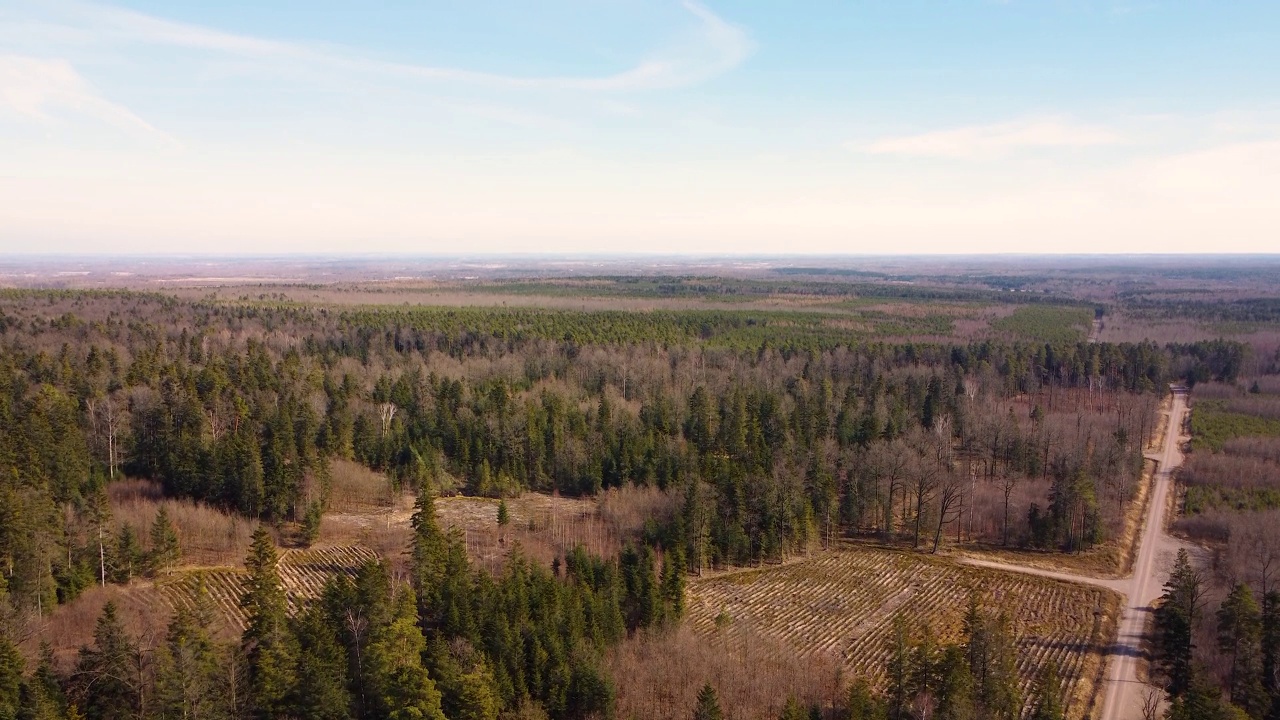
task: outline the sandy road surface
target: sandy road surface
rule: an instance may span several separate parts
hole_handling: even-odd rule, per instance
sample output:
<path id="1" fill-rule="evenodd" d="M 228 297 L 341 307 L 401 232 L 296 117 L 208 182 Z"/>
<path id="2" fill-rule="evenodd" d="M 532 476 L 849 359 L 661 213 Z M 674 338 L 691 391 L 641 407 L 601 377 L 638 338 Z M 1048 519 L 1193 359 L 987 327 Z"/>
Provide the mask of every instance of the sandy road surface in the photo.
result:
<path id="1" fill-rule="evenodd" d="M 1182 430 L 1187 410 L 1187 398 L 1184 391 L 1178 390 L 1173 395 L 1167 432 L 1161 450 L 1146 456 L 1157 462 L 1157 469 L 1132 575 L 1125 578 L 1112 580 L 996 562 L 970 559 L 966 563 L 1106 587 L 1126 595 L 1126 603 L 1118 628 L 1118 635 L 1110 650 L 1103 690 L 1105 698 L 1101 707 L 1100 720 L 1136 720 L 1140 719 L 1145 692 L 1150 686 L 1140 681 L 1137 674 L 1138 660 L 1142 654 L 1143 636 L 1153 603 L 1160 595 L 1178 550 L 1187 545 L 1168 534 L 1165 521 L 1172 486 L 1171 473 L 1182 463 Z"/>

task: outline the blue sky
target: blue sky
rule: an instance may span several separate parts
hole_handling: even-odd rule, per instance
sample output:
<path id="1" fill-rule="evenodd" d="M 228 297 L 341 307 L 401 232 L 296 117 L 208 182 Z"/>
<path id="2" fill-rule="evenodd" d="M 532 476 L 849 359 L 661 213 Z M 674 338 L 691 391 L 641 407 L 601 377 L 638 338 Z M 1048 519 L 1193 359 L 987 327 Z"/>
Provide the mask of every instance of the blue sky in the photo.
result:
<path id="1" fill-rule="evenodd" d="M 1042 0 L 763 2 L 592 0 L 413 2 L 85 2 L 0 0 L 0 252 L 415 253 L 492 252 L 889 253 L 912 252 L 1260 252 L 1280 248 L 1280 3 Z"/>

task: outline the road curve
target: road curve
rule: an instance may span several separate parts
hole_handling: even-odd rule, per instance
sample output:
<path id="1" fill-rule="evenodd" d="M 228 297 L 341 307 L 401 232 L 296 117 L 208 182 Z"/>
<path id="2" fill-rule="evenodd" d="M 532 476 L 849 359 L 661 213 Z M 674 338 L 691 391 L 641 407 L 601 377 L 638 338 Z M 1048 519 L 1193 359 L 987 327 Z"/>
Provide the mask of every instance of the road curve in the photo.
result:
<path id="1" fill-rule="evenodd" d="M 1173 471 L 1182 463 L 1182 430 L 1187 410 L 1187 397 L 1184 390 L 1176 389 L 1173 395 L 1162 449 L 1146 456 L 1156 461 L 1157 467 L 1132 574 L 1122 579 L 1103 579 L 1007 563 L 970 559 L 963 560 L 968 564 L 1105 587 L 1115 590 L 1125 596 L 1125 606 L 1119 623 L 1117 636 L 1109 651 L 1103 688 L 1104 698 L 1098 720 L 1137 720 L 1141 718 L 1145 690 L 1151 687 L 1137 678 L 1138 660 L 1142 655 L 1144 635 L 1152 604 L 1159 598 L 1178 549 L 1187 545 L 1168 534 L 1165 518 L 1170 498 Z"/>

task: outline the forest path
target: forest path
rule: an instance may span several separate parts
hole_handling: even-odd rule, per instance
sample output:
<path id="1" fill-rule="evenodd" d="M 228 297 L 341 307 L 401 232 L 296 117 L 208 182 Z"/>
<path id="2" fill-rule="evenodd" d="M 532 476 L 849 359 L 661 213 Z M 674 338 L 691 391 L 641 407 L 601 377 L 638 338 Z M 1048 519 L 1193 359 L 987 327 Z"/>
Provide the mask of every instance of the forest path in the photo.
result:
<path id="1" fill-rule="evenodd" d="M 1149 500 L 1137 557 L 1131 575 L 1120 579 L 1105 579 L 1008 563 L 970 559 L 962 561 L 968 564 L 1105 587 L 1121 593 L 1126 599 L 1116 638 L 1109 650 L 1103 690 L 1105 695 L 1099 720 L 1139 720 L 1142 715 L 1145 690 L 1152 687 L 1138 678 L 1138 660 L 1143 654 L 1144 635 L 1154 601 L 1159 598 L 1178 550 L 1190 546 L 1167 532 L 1166 515 L 1172 496 L 1172 473 L 1183 461 L 1182 444 L 1186 439 L 1182 432 L 1187 411 L 1187 395 L 1185 389 L 1174 388 L 1162 449 L 1146 456 L 1158 463 Z"/>

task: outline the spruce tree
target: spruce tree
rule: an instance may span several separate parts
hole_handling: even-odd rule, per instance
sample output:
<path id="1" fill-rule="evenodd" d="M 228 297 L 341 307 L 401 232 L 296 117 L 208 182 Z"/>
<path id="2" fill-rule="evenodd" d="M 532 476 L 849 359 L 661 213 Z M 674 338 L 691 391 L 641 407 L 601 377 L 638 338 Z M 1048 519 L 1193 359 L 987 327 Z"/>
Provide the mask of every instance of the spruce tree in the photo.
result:
<path id="1" fill-rule="evenodd" d="M 938 662 L 936 697 L 937 701 L 935 717 L 941 720 L 972 720 L 977 714 L 975 699 L 974 679 L 970 672 L 965 650 L 962 646 L 952 645 L 944 649 Z"/>
<path id="2" fill-rule="evenodd" d="M 21 690 L 25 663 L 21 655 L 13 644 L 8 638 L 0 633 L 0 720 L 14 720 L 21 705 Z"/>
<path id="3" fill-rule="evenodd" d="M 109 601 L 105 605 L 95 628 L 93 646 L 81 649 L 77 670 L 79 707 L 88 720 L 129 720 L 139 712 L 140 692 L 136 662 L 137 649 L 133 641 L 126 633 L 114 602 Z"/>
<path id="4" fill-rule="evenodd" d="M 444 720 L 441 704 L 441 695 L 421 661 L 426 645 L 425 639 L 417 624 L 416 601 L 411 590 L 401 586 L 393 602 L 394 608 L 387 622 L 380 624 L 373 628 L 367 653 L 368 676 L 374 684 L 374 704 L 377 716 L 398 720 L 415 720 L 419 719 Z"/>
<path id="5" fill-rule="evenodd" d="M 661 584 L 661 593 L 665 606 L 665 614 L 667 621 L 673 623 L 677 622 L 683 617 L 684 609 L 685 574 L 684 552 L 677 546 L 668 552 L 664 559 Z"/>
<path id="6" fill-rule="evenodd" d="M 309 503 L 303 517 L 301 532 L 301 536 L 304 546 L 309 547 L 318 539 L 323 517 L 323 507 L 321 502 L 317 500 Z"/>
<path id="7" fill-rule="evenodd" d="M 1190 677 L 1187 688 L 1179 695 L 1172 698 L 1165 716 L 1166 720 L 1237 720 L 1242 714 L 1222 701 L 1218 688 L 1203 677 L 1201 673 L 1197 672 Z"/>
<path id="8" fill-rule="evenodd" d="M 1263 595 L 1261 614 L 1261 630 L 1262 680 L 1265 690 L 1271 698 L 1274 710 L 1272 717 L 1280 718 L 1280 591 L 1270 590 Z"/>
<path id="9" fill-rule="evenodd" d="M 906 716 L 911 696 L 913 646 L 908 631 L 905 617 L 900 613 L 893 617 L 890 656 L 887 666 L 887 684 L 888 714 L 891 720 L 897 720 Z"/>
<path id="10" fill-rule="evenodd" d="M 1191 680 L 1194 629 L 1203 603 L 1203 581 L 1200 575 L 1191 565 L 1187 551 L 1183 549 L 1178 552 L 1173 570 L 1164 587 L 1161 603 L 1155 614 L 1155 639 L 1157 663 L 1167 676 L 1169 681 L 1168 691 L 1176 697 L 1188 688 Z"/>
<path id="11" fill-rule="evenodd" d="M 1248 586 L 1242 583 L 1236 585 L 1224 600 L 1217 614 L 1218 647 L 1231 661 L 1228 681 L 1228 689 L 1231 702 L 1244 709 L 1252 716 L 1259 717 L 1267 708 L 1266 695 L 1261 676 L 1261 644 L 1262 622 L 1261 612 Z"/>
<path id="12" fill-rule="evenodd" d="M 807 720 L 808 714 L 802 704 L 798 701 L 794 695 L 788 695 L 782 711 L 778 720 Z"/>
<path id="13" fill-rule="evenodd" d="M 450 716 L 453 720 L 496 720 L 501 707 L 501 701 L 493 686 L 493 677 L 481 661 L 471 672 L 463 674 L 459 680 L 456 712 Z"/>
<path id="14" fill-rule="evenodd" d="M 698 695 L 697 702 L 693 716 L 693 720 L 723 720 L 724 715 L 718 702 L 717 694 L 711 684 L 706 682 Z"/>
<path id="15" fill-rule="evenodd" d="M 246 616 L 246 628 L 241 638 L 247 661 L 250 696 L 255 716 L 266 718 L 277 716 L 287 711 L 289 694 L 295 683 L 296 647 L 288 625 L 286 596 L 276 567 L 278 558 L 274 544 L 265 526 L 260 525 L 254 534 L 246 565 L 249 574 L 241 604 Z"/>
<path id="16" fill-rule="evenodd" d="M 143 552 L 138 540 L 137 535 L 132 526 L 126 523 L 117 531 L 116 542 L 113 557 L 113 581 L 119 583 L 128 583 L 138 574 L 142 566 Z"/>
<path id="17" fill-rule="evenodd" d="M 434 499 L 428 483 L 424 482 L 415 505 L 415 512 L 411 520 L 414 533 L 412 553 L 413 569 L 413 587 L 419 607 L 419 616 L 424 628 L 438 628 L 443 622 L 441 587 L 445 580 L 449 562 L 449 542 L 438 524 L 435 513 Z"/>
<path id="18" fill-rule="evenodd" d="M 884 720 L 887 716 L 887 709 L 883 701 L 873 693 L 870 685 L 863 678 L 859 677 L 850 684 L 846 699 L 846 716 L 848 720 Z"/>
<path id="19" fill-rule="evenodd" d="M 13 720 L 21 703 L 19 697 L 25 664 L 11 638 L 11 624 L 10 612 L 11 608 L 7 591 L 7 582 L 0 572 L 0 720 Z"/>
<path id="20" fill-rule="evenodd" d="M 66 699 L 62 687 L 61 679 L 55 669 L 55 661 L 52 648 L 47 642 L 42 642 L 41 647 L 40 661 L 31 676 L 25 679 L 21 687 L 18 720 L 66 720 Z"/>
<path id="21" fill-rule="evenodd" d="M 169 626 L 165 641 L 156 652 L 156 678 L 155 701 L 163 717 L 191 718 L 220 717 L 225 709 L 222 694 L 218 691 L 223 669 L 219 666 L 217 650 L 209 634 L 209 618 L 201 607 L 203 602 L 198 600 L 195 608 L 183 606 L 177 610 Z M 197 597 L 208 597 L 201 584 Z"/>
<path id="22" fill-rule="evenodd" d="M 151 547 L 148 566 L 149 571 L 152 575 L 177 565 L 181 557 L 180 542 L 176 531 L 169 517 L 166 506 L 162 504 L 150 529 L 150 537 Z"/>
<path id="23" fill-rule="evenodd" d="M 347 658 L 319 605 L 314 605 L 294 619 L 294 632 L 298 645 L 295 673 L 296 679 L 288 706 L 290 711 L 306 718 L 317 720 L 345 720 L 350 717 L 351 700 L 347 688 Z"/>

